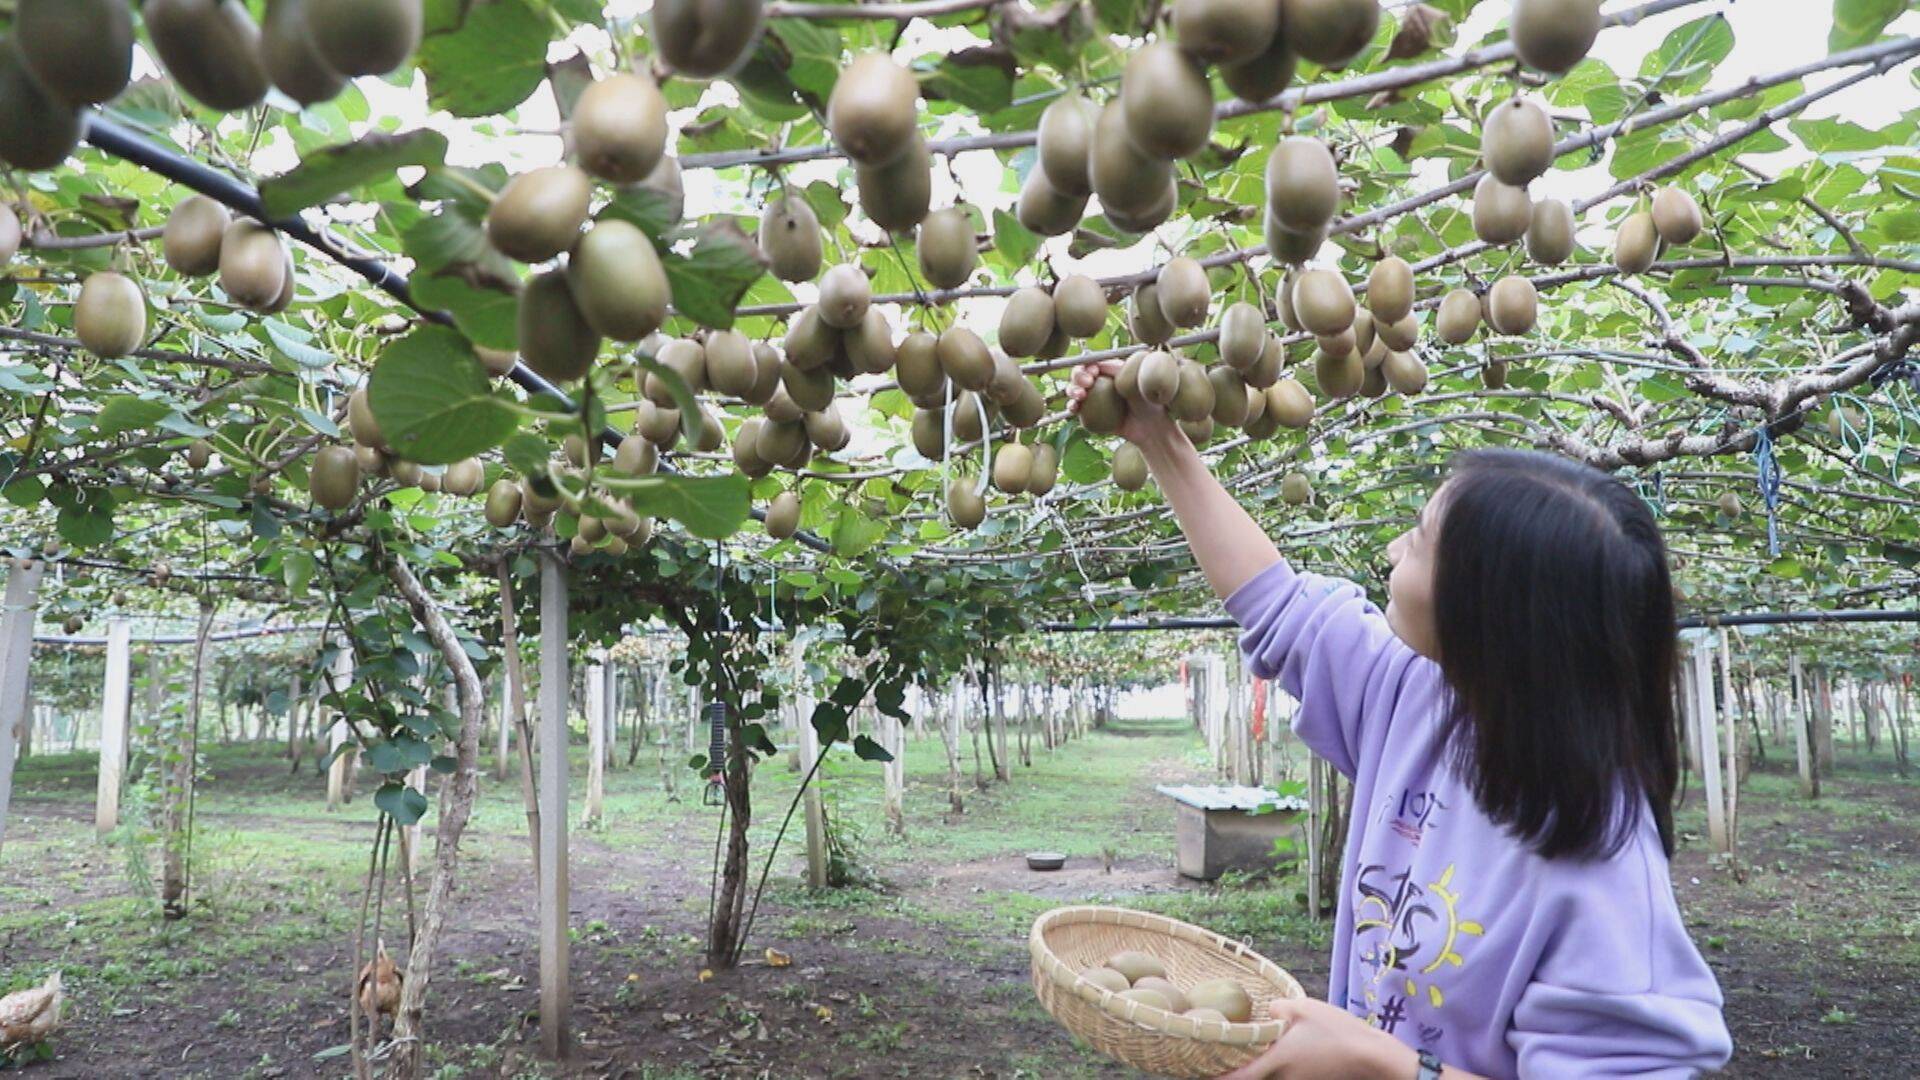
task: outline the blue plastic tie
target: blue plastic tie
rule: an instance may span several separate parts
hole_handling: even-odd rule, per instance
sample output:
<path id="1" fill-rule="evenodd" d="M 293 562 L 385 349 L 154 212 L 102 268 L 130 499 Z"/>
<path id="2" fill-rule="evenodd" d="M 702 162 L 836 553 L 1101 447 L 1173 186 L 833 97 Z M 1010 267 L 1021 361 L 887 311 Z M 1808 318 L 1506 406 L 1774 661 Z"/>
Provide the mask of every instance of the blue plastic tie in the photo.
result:
<path id="1" fill-rule="evenodd" d="M 1768 430 L 1764 426 L 1759 429 L 1753 453 L 1756 465 L 1758 488 L 1766 510 L 1769 557 L 1779 558 L 1781 548 L 1779 534 L 1778 512 L 1783 476 Z"/>

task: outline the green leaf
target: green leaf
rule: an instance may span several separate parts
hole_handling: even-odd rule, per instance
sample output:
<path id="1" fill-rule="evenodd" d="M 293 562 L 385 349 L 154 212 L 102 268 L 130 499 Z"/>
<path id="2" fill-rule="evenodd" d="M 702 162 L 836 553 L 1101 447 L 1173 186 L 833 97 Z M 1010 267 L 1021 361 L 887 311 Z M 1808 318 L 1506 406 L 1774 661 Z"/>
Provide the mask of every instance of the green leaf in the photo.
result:
<path id="1" fill-rule="evenodd" d="M 1020 224 L 1016 217 L 1004 210 L 996 209 L 993 214 L 994 234 L 994 244 L 996 251 L 1009 267 L 1019 268 L 1028 265 L 1040 246 L 1040 238 Z"/>
<path id="2" fill-rule="evenodd" d="M 835 555 L 852 558 L 863 554 L 884 536 L 889 528 L 886 520 L 875 520 L 853 507 L 845 507 L 836 517 L 830 537 Z"/>
<path id="3" fill-rule="evenodd" d="M 678 223 L 679 202 L 667 193 L 644 185 L 635 185 L 618 191 L 597 217 L 624 220 L 638 228 L 659 246 Z"/>
<path id="4" fill-rule="evenodd" d="M 476 345 L 503 351 L 516 351 L 518 341 L 518 294 L 515 281 L 489 276 L 470 263 L 415 276 L 411 279 L 415 298 L 425 307 L 446 311 L 462 333 Z"/>
<path id="5" fill-rule="evenodd" d="M 712 329 L 730 329 L 741 296 L 764 273 L 768 262 L 756 244 L 728 219 L 702 226 L 690 256 L 669 252 L 663 258 L 672 293 L 674 308 L 680 314 Z"/>
<path id="6" fill-rule="evenodd" d="M 857 757 L 863 761 L 884 763 L 893 761 L 893 755 L 865 734 L 854 737 L 853 749 Z"/>
<path id="7" fill-rule="evenodd" d="M 596 481 L 627 497 L 639 515 L 670 519 L 679 522 L 693 535 L 701 539 L 716 540 L 732 536 L 749 517 L 751 484 L 746 477 L 738 473 L 709 477 L 667 474 L 639 477 L 622 477 L 606 473 L 596 473 Z"/>
<path id="8" fill-rule="evenodd" d="M 427 33 L 416 59 L 427 79 L 430 105 L 459 117 L 480 117 L 503 112 L 520 104 L 538 88 L 546 73 L 546 53 L 554 25 L 527 0 L 477 0 L 466 7 L 465 17 L 457 28 Z"/>
<path id="9" fill-rule="evenodd" d="M 497 446 L 518 429 L 519 411 L 496 391 L 468 342 L 457 331 L 441 326 L 425 326 L 389 346 L 377 362 L 369 386 L 369 402 L 388 443 L 397 455 L 427 465 L 449 464 Z"/>
<path id="10" fill-rule="evenodd" d="M 109 542 L 113 535 L 113 512 L 115 501 L 111 493 L 103 489 L 76 489 L 71 492 L 71 498 L 62 505 L 56 517 L 56 531 L 65 542 L 74 547 L 94 547 Z"/>
<path id="11" fill-rule="evenodd" d="M 1890 22 L 1899 15 L 1906 5 L 1905 0 L 1835 0 L 1833 7 L 1833 24 L 1829 38 L 1829 52 L 1839 52 L 1867 44 L 1876 39 Z"/>
<path id="12" fill-rule="evenodd" d="M 427 811 L 429 804 L 424 794 L 398 782 L 390 781 L 381 786 L 376 792 L 374 798 L 375 805 L 393 818 L 396 823 L 402 826 L 410 826 L 417 823 Z"/>
<path id="13" fill-rule="evenodd" d="M 129 396 L 117 396 L 107 399 L 94 421 L 94 434 L 104 438 L 151 427 L 173 412 L 174 406 L 168 402 Z"/>
<path id="14" fill-rule="evenodd" d="M 398 134 L 374 131 L 351 143 L 329 147 L 304 155 L 300 163 L 286 173 L 260 183 L 262 204 L 271 217 L 285 217 L 376 180 L 386 178 L 405 166 L 438 166 L 444 162 L 449 140 L 439 132 L 424 129 Z"/>
<path id="15" fill-rule="evenodd" d="M 994 49 L 974 48 L 946 54 L 921 82 L 923 90 L 930 97 L 947 100 L 975 112 L 988 113 L 1007 107 L 1012 100 L 1013 74 L 1010 68 L 1011 57 Z"/>

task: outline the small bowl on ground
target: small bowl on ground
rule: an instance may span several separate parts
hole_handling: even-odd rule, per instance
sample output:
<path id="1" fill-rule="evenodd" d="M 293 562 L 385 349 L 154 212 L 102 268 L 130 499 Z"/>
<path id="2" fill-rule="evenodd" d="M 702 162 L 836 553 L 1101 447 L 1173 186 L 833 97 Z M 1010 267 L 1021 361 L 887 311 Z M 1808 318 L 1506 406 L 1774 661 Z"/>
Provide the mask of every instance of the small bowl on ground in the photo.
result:
<path id="1" fill-rule="evenodd" d="M 1055 852 L 1034 852 L 1026 855 L 1026 862 L 1030 870 L 1041 871 L 1052 871 L 1062 869 L 1068 857 L 1064 854 Z"/>
<path id="2" fill-rule="evenodd" d="M 1164 963 L 1170 979 L 1183 987 L 1209 979 L 1228 978 L 1238 982 L 1252 998 L 1254 1018 L 1267 1016 L 1271 1001 L 1304 996 L 1299 983 L 1282 968 L 1247 947 L 1203 928 L 1160 915 L 1111 907 L 1075 906 L 1052 910 L 1037 918 L 1030 935 L 1031 977 L 1039 1001 L 1057 1021 L 1096 1050 L 1120 1062 L 1160 1076 L 1206 1080 L 1249 1063 L 1279 1037 L 1283 1025 L 1274 1019 L 1245 1023 L 1197 1020 L 1125 998 L 1086 979 L 1082 972 L 1121 951 L 1143 951 Z"/>

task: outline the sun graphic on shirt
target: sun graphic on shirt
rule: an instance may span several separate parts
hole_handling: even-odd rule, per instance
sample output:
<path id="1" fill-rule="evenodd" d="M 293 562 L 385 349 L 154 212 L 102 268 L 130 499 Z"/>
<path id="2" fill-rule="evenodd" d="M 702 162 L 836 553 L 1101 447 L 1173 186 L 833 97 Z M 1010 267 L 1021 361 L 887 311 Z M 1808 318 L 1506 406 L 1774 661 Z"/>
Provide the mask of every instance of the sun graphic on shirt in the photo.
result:
<path id="1" fill-rule="evenodd" d="M 1442 1008 L 1446 999 L 1439 980 L 1426 978 L 1448 968 L 1460 968 L 1465 962 L 1460 949 L 1464 938 L 1484 936 L 1483 924 L 1460 917 L 1460 894 L 1453 886 L 1454 865 L 1450 863 L 1438 879 L 1420 887 L 1400 889 L 1397 895 L 1369 894 L 1356 906 L 1355 937 L 1370 931 L 1381 931 L 1384 937 L 1361 951 L 1362 960 L 1374 966 L 1373 986 L 1365 992 L 1371 1019 L 1378 1019 L 1380 990 L 1398 975 L 1403 985 L 1390 993 L 1400 1001 L 1424 999 L 1433 1009 Z"/>

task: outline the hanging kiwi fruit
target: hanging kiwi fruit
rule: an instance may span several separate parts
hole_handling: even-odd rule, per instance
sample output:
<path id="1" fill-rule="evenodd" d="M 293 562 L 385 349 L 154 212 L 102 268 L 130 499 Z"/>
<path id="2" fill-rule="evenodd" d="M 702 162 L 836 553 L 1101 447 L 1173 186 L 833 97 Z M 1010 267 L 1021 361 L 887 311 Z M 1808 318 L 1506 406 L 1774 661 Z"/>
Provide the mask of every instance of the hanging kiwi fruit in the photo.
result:
<path id="1" fill-rule="evenodd" d="M 916 244 L 919 267 L 930 284 L 939 289 L 955 289 L 965 284 L 978 264 L 978 246 L 972 222 L 965 206 L 959 205 L 931 211 L 920 224 Z"/>
<path id="2" fill-rule="evenodd" d="M 1529 98 L 1517 95 L 1493 107 L 1485 120 L 1482 133 L 1482 156 L 1487 170 L 1501 182 L 1514 187 L 1523 187 L 1545 172 L 1552 162 L 1554 141 L 1551 122 L 1543 108 Z"/>
<path id="3" fill-rule="evenodd" d="M 1062 198 L 1085 197 L 1092 193 L 1089 165 L 1097 107 L 1077 92 L 1070 91 L 1055 100 L 1042 112 L 1036 131 L 1037 172 L 1044 174 L 1045 182 Z"/>
<path id="4" fill-rule="evenodd" d="M 261 60 L 272 85 L 303 106 L 329 101 L 345 89 L 347 78 L 326 62 L 307 27 L 308 0 L 268 0 L 260 31 Z"/>
<path id="5" fill-rule="evenodd" d="M 539 274 L 527 282 L 520 296 L 517 315 L 518 350 L 522 359 L 533 371 L 552 381 L 565 382 L 579 379 L 587 374 L 600 349 L 602 339 L 589 323 L 575 300 L 566 271 L 555 269 Z"/>
<path id="6" fill-rule="evenodd" d="M 1070 338 L 1083 340 L 1097 336 L 1106 326 L 1109 310 L 1104 289 L 1089 276 L 1074 274 L 1061 279 L 1055 285 L 1052 292 L 1056 323 Z"/>
<path id="7" fill-rule="evenodd" d="M 1114 485 L 1124 492 L 1137 492 L 1144 488 L 1149 478 L 1149 470 L 1143 455 L 1139 449 L 1131 443 L 1123 443 L 1115 449 L 1111 464 L 1111 474 Z"/>
<path id="8" fill-rule="evenodd" d="M 697 78 L 711 79 L 728 73 L 746 58 L 760 34 L 764 20 L 764 0 L 655 0 L 651 9 L 652 30 L 651 41 L 661 56 L 674 71 Z"/>
<path id="9" fill-rule="evenodd" d="M 131 75 L 134 35 L 131 12 L 126 0 L 18 0 L 14 17 L 15 42 L 27 70 L 53 100 L 71 106 L 98 105 L 114 99 L 127 87 Z"/>
<path id="10" fill-rule="evenodd" d="M 336 445 L 323 448 L 316 453 L 309 467 L 308 483 L 310 496 L 315 504 L 329 510 L 340 510 L 351 504 L 358 490 L 361 477 L 358 459 L 351 448 Z"/>
<path id="11" fill-rule="evenodd" d="M 1053 333 L 1055 325 L 1054 301 L 1050 293 L 1036 286 L 1028 286 L 1018 290 L 1010 297 L 1002 312 L 998 334 L 1000 347 L 1010 356 L 1025 358 L 1037 355 Z"/>
<path id="12" fill-rule="evenodd" d="M 1435 331 L 1440 339 L 1450 345 L 1461 345 L 1470 341 L 1479 327 L 1482 316 L 1482 303 L 1471 291 L 1464 289 L 1453 289 L 1444 296 L 1436 316 Z"/>
<path id="13" fill-rule="evenodd" d="M 319 53 L 332 69 L 347 77 L 385 76 L 403 65 L 420 45 L 423 27 L 423 0 L 306 0 L 308 30 Z"/>
<path id="14" fill-rule="evenodd" d="M 1083 218 L 1088 200 L 1086 195 L 1070 196 L 1055 189 L 1043 169 L 1033 169 L 1023 184 L 1015 209 L 1016 218 L 1025 228 L 1039 236 L 1063 235 L 1073 230 Z"/>
<path id="15" fill-rule="evenodd" d="M 232 220 L 222 235 L 218 266 L 221 289 L 237 304 L 257 311 L 270 307 L 282 296 L 287 284 L 288 253 L 276 232 L 250 219 Z"/>
<path id="16" fill-rule="evenodd" d="M 1575 224 L 1571 206 L 1563 199 L 1547 198 L 1536 201 L 1533 205 L 1525 240 L 1529 257 L 1535 262 L 1544 266 L 1560 265 L 1570 258 L 1575 248 Z"/>
<path id="17" fill-rule="evenodd" d="M 798 495 L 792 491 L 782 491 L 771 500 L 765 513 L 764 525 L 767 535 L 774 540 L 786 540 L 797 533 L 802 509 Z"/>
<path id="18" fill-rule="evenodd" d="M 769 268 L 776 278 L 789 282 L 812 281 L 820 272 L 823 261 L 822 233 L 817 216 L 806 199 L 790 193 L 783 193 L 781 197 L 770 202 L 764 211 L 758 233 L 758 245 L 769 260 Z"/>
<path id="19" fill-rule="evenodd" d="M 1527 66 L 1553 74 L 1564 73 L 1584 59 L 1597 37 L 1600 27 L 1599 0 L 1514 0 L 1509 23 L 1509 34 L 1517 55 Z"/>
<path id="20" fill-rule="evenodd" d="M 487 212 L 485 224 L 489 240 L 503 255 L 523 263 L 541 263 L 573 248 L 588 215 L 592 186 L 587 174 L 574 166 L 562 165 L 535 169 L 515 177 L 502 189 Z"/>
<path id="21" fill-rule="evenodd" d="M 1498 333 L 1517 336 L 1529 333 L 1537 323 L 1538 303 L 1537 289 L 1530 279 L 1516 275 L 1510 275 L 1497 280 L 1489 291 L 1486 312 L 1488 321 Z"/>
<path id="22" fill-rule="evenodd" d="M 1613 260 L 1617 269 L 1624 274 L 1641 274 L 1652 268 L 1658 256 L 1661 240 L 1653 214 L 1636 211 L 1623 220 L 1616 234 Z"/>
<path id="23" fill-rule="evenodd" d="M 871 303 L 871 284 L 866 272 L 856 265 L 842 263 L 829 268 L 820 281 L 818 301 L 815 306 L 820 319 L 826 326 L 840 330 L 848 330 L 858 325 Z"/>
<path id="24" fill-rule="evenodd" d="M 1530 225 L 1532 217 L 1531 198 L 1526 188 L 1505 184 L 1489 172 L 1478 181 L 1474 190 L 1472 217 L 1474 232 L 1479 239 L 1491 245 L 1503 245 L 1522 239 Z"/>
<path id="25" fill-rule="evenodd" d="M 666 102 L 652 76 L 621 72 L 596 81 L 580 94 L 568 119 L 575 158 L 585 173 L 617 185 L 635 184 L 645 180 L 662 161 L 669 132 Z"/>
<path id="26" fill-rule="evenodd" d="M 488 523 L 495 528 L 510 528 L 520 516 L 522 501 L 520 485 L 509 479 L 502 478 L 497 480 L 490 486 L 484 503 L 483 514 Z"/>
<path id="27" fill-rule="evenodd" d="M 855 163 L 872 168 L 888 164 L 908 151 L 917 134 L 919 87 L 912 74 L 884 52 L 866 52 L 854 57 L 837 79 L 828 100 L 826 122 L 835 143 Z"/>
<path id="28" fill-rule="evenodd" d="M 1125 131 L 1135 149 L 1144 156 L 1169 161 L 1190 156 L 1206 146 L 1214 123 L 1213 99 L 1204 68 L 1191 56 L 1169 41 L 1155 40 L 1135 50 L 1124 67 L 1119 98 L 1125 120 Z"/>
<path id="29" fill-rule="evenodd" d="M 241 0 L 144 0 L 142 19 L 160 62 L 181 90 L 204 106 L 220 112 L 238 111 L 259 104 L 268 92 L 269 80 L 261 55 L 260 31 Z"/>
<path id="30" fill-rule="evenodd" d="M 15 168 L 30 171 L 50 169 L 60 165 L 77 146 L 80 138 L 79 113 L 75 107 L 56 100 L 33 77 L 26 67 L 15 38 L 0 39 L 0 160 Z"/>
<path id="31" fill-rule="evenodd" d="M 577 241 L 566 271 L 572 297 L 588 326 L 599 336 L 622 342 L 636 342 L 657 330 L 666 318 L 671 292 L 665 270 L 651 240 L 637 227 L 624 220 L 610 217 L 602 219 Z"/>
<path id="32" fill-rule="evenodd" d="M 856 164 L 855 170 L 858 199 L 863 212 L 876 224 L 891 232 L 909 232 L 920 224 L 928 214 L 931 202 L 932 180 L 931 156 L 925 138 L 915 131 L 910 133 L 906 149 L 885 162 L 877 165 Z"/>
<path id="33" fill-rule="evenodd" d="M 1351 60 L 1370 43 L 1378 26 L 1381 12 L 1377 0 L 1280 0 L 1280 25 L 1290 47 L 1302 57 L 1326 67 L 1337 68 Z"/>
<path id="34" fill-rule="evenodd" d="M 950 481 L 947 491 L 947 506 L 949 518 L 954 525 L 964 530 L 974 530 L 984 522 L 986 515 L 986 506 L 984 498 L 977 489 L 977 479 L 959 473 Z"/>
<path id="35" fill-rule="evenodd" d="M 1246 2 L 1242 0 L 1181 0 L 1173 9 L 1173 30 L 1181 50 L 1206 64 L 1230 64 L 1250 61 L 1268 49 L 1279 28 L 1280 4 L 1276 2 Z"/>
<path id="36" fill-rule="evenodd" d="M 1186 256 L 1177 256 L 1163 265 L 1156 279 L 1156 294 L 1163 316 L 1174 328 L 1192 328 L 1204 325 L 1210 310 L 1211 288 L 1205 270 L 1197 260 Z"/>
<path id="37" fill-rule="evenodd" d="M 1338 171 L 1330 152 L 1323 141 L 1307 136 L 1291 136 L 1280 141 L 1270 153 L 1265 173 L 1268 216 L 1282 227 L 1297 232 L 1311 232 L 1325 227 L 1333 218 L 1339 207 Z"/>
<path id="38" fill-rule="evenodd" d="M 1115 98 L 1103 106 L 1095 123 L 1089 165 L 1089 176 L 1094 191 L 1110 219 L 1116 211 L 1123 215 L 1142 214 L 1155 209 L 1165 197 L 1173 181 L 1173 171 L 1168 161 L 1145 153 L 1133 143 L 1122 98 Z"/>
<path id="39" fill-rule="evenodd" d="M 1654 194 L 1650 211 L 1655 229 L 1663 246 L 1684 245 L 1699 236 L 1704 227 L 1702 211 L 1691 195 L 1680 189 L 1672 187 L 1660 187 Z"/>
<path id="40" fill-rule="evenodd" d="M 73 324 L 76 336 L 87 351 L 102 359 L 113 359 L 129 355 L 144 342 L 147 328 L 146 300 L 138 283 L 123 274 L 113 271 L 99 271 L 87 276 L 73 310 Z"/>
<path id="41" fill-rule="evenodd" d="M 1271 36 L 1266 46 L 1256 55 L 1243 61 L 1225 63 L 1218 69 L 1222 81 L 1237 98 L 1250 103 L 1265 103 L 1287 89 L 1296 73 L 1297 57 L 1287 41 L 1287 35 L 1283 29 Z"/>

